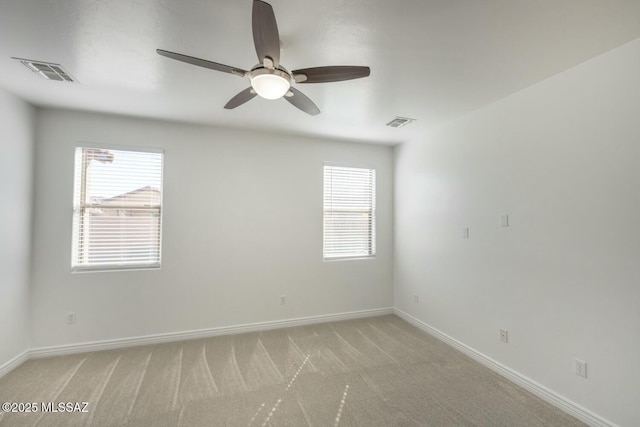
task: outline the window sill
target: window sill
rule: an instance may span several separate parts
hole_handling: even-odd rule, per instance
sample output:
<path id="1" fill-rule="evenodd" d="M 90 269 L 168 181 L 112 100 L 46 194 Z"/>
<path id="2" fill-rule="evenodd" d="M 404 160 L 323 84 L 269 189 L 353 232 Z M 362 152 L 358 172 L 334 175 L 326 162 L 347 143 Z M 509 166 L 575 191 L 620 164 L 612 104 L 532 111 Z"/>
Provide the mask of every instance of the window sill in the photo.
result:
<path id="1" fill-rule="evenodd" d="M 327 258 L 323 258 L 323 262 L 347 261 L 352 260 L 364 260 L 375 259 L 376 257 L 375 255 L 372 255 L 368 256 L 353 256 L 341 257 Z"/>
<path id="2" fill-rule="evenodd" d="M 95 273 L 118 272 L 130 271 L 151 270 L 160 270 L 160 264 L 156 264 L 150 265 L 144 264 L 146 265 L 137 265 L 125 266 L 121 265 L 115 266 L 103 266 L 81 267 L 71 267 L 71 274 L 81 273 L 79 274 L 88 273 Z"/>

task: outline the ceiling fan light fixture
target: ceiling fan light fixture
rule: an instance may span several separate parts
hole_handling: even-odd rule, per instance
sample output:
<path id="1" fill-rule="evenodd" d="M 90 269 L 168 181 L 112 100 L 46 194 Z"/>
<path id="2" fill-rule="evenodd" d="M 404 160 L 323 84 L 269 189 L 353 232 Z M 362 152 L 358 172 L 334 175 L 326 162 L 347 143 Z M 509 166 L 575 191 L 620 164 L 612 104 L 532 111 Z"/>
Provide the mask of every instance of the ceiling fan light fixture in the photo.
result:
<path id="1" fill-rule="evenodd" d="M 189 64 L 235 75 L 244 78 L 249 78 L 251 86 L 241 91 L 228 101 L 224 108 L 233 109 L 249 101 L 257 96 L 267 99 L 284 99 L 298 109 L 310 115 L 314 116 L 320 113 L 318 107 L 304 94 L 292 86 L 292 83 L 324 83 L 356 79 L 369 76 L 371 71 L 367 66 L 330 66 L 314 67 L 289 71 L 280 64 L 280 55 L 282 48 L 275 16 L 272 6 L 264 0 L 253 0 L 252 13 L 252 28 L 254 45 L 259 62 L 249 71 L 195 57 L 161 49 L 156 49 L 157 53 L 162 56 Z"/>
<path id="2" fill-rule="evenodd" d="M 251 74 L 251 85 L 258 95 L 266 99 L 277 99 L 282 97 L 289 91 L 291 84 L 291 79 L 289 75 L 281 70 L 261 68 L 253 71 Z"/>

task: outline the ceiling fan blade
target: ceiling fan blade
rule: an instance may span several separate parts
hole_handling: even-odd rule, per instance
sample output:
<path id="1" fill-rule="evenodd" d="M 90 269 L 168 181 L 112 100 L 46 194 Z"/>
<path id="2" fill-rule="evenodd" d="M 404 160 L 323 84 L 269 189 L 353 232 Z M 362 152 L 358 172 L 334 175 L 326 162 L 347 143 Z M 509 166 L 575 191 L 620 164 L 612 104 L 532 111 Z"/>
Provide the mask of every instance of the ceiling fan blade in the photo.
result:
<path id="1" fill-rule="evenodd" d="M 269 57 L 275 67 L 279 67 L 280 53 L 280 42 L 277 24 L 273 9 L 271 5 L 260 0 L 254 0 L 252 12 L 252 24 L 254 44 L 259 61 L 263 63 L 265 57 Z"/>
<path id="2" fill-rule="evenodd" d="M 159 55 L 183 62 L 191 64 L 218 71 L 234 74 L 243 77 L 247 74 L 247 71 L 238 68 L 216 63 L 202 59 L 189 56 L 164 50 L 160 49 L 156 49 L 156 51 Z"/>
<path id="3" fill-rule="evenodd" d="M 370 68 L 365 66 L 327 66 L 323 67 L 316 67 L 296 70 L 292 71 L 294 78 L 297 83 L 322 83 L 348 80 L 366 77 L 370 75 Z M 302 77 L 306 75 L 306 79 Z"/>
<path id="4" fill-rule="evenodd" d="M 256 95 L 255 91 L 252 90 L 252 86 L 239 93 L 230 100 L 228 102 L 224 107 L 226 109 L 233 109 L 247 102 L 255 97 Z"/>
<path id="5" fill-rule="evenodd" d="M 289 90 L 294 94 L 291 96 L 286 96 L 283 98 L 299 109 L 306 113 L 314 116 L 319 114 L 321 112 L 316 105 L 305 95 L 303 93 L 292 87 Z"/>

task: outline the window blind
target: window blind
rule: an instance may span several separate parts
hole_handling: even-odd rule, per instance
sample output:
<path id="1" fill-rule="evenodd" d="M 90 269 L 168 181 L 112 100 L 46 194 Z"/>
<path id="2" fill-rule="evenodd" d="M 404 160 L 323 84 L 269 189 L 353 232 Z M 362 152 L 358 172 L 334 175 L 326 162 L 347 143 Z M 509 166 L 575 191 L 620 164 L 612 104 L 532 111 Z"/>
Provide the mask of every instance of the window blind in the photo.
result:
<path id="1" fill-rule="evenodd" d="M 367 257 L 375 256 L 376 251 L 375 232 L 376 208 L 376 169 L 371 169 L 324 165 L 324 236 L 323 251 L 325 260 L 333 259 Z"/>
<path id="2" fill-rule="evenodd" d="M 162 190 L 162 171 L 163 157 L 162 153 L 79 147 L 75 152 L 74 198 L 72 267 L 80 269 L 131 268 L 140 267 L 156 267 L 160 265 Z"/>

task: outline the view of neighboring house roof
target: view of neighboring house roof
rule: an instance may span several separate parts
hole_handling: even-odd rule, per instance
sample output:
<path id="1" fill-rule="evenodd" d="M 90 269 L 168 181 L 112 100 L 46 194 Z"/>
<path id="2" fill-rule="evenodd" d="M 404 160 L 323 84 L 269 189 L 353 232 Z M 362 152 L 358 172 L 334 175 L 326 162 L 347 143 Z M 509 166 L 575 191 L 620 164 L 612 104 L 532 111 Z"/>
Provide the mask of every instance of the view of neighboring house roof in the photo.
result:
<path id="1" fill-rule="evenodd" d="M 93 200 L 93 204 L 104 206 L 113 205 L 136 205 L 155 206 L 159 206 L 161 201 L 161 193 L 159 189 L 149 186 L 145 186 L 138 189 L 109 198 L 103 199 L 97 199 Z"/>

